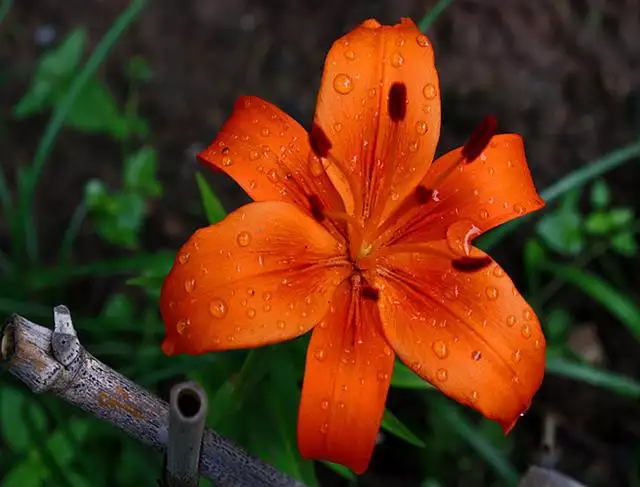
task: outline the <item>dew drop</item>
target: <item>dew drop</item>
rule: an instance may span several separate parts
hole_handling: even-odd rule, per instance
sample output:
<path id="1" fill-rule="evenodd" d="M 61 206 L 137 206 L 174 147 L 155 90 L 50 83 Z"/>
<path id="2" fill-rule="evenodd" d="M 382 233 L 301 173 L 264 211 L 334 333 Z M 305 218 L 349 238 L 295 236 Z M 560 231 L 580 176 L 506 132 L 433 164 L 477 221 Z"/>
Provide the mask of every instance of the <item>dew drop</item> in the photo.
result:
<path id="1" fill-rule="evenodd" d="M 498 297 L 499 293 L 497 288 L 490 286 L 485 289 L 486 294 L 487 298 L 491 301 L 495 301 Z"/>
<path id="2" fill-rule="evenodd" d="M 388 357 L 392 355 L 392 351 L 391 348 L 386 345 L 385 345 L 383 349 L 383 353 Z"/>
<path id="3" fill-rule="evenodd" d="M 255 189 L 257 186 L 257 182 L 255 180 L 251 180 L 248 185 L 249 185 L 250 190 L 251 189 Z"/>
<path id="4" fill-rule="evenodd" d="M 212 316 L 216 318 L 221 319 L 227 315 L 228 311 L 228 307 L 226 303 L 223 299 L 219 298 L 214 298 L 209 304 L 209 311 Z"/>
<path id="5" fill-rule="evenodd" d="M 284 330 L 286 326 L 286 324 L 284 321 L 280 320 L 276 324 L 279 329 Z M 318 356 L 318 350 L 316 353 L 316 358 L 320 359 Z M 320 350 L 319 350 L 323 355 L 324 357 L 324 351 Z"/>
<path id="6" fill-rule="evenodd" d="M 348 50 L 344 52 L 344 54 L 345 58 L 349 60 L 354 60 L 356 59 L 356 55 L 354 51 L 350 50 Z"/>
<path id="7" fill-rule="evenodd" d="M 265 127 L 261 129 L 261 134 L 265 137 L 269 136 L 270 135 L 270 131 L 268 127 Z"/>
<path id="8" fill-rule="evenodd" d="M 246 312 L 248 318 L 252 319 L 255 318 L 256 314 L 256 310 L 253 308 L 248 308 Z"/>
<path id="9" fill-rule="evenodd" d="M 241 305 L 242 307 L 246 307 L 248 303 L 247 299 L 245 298 L 244 297 L 241 301 Z"/>
<path id="10" fill-rule="evenodd" d="M 493 275 L 498 278 L 506 276 L 505 275 L 505 271 L 500 267 L 496 265 L 493 270 Z"/>
<path id="11" fill-rule="evenodd" d="M 426 122 L 422 120 L 418 120 L 415 125 L 415 129 L 418 134 L 422 135 L 426 134 L 428 130 L 428 126 Z"/>
<path id="12" fill-rule="evenodd" d="M 526 308 L 523 312 L 523 319 L 527 321 L 531 320 L 533 318 L 533 314 L 531 310 L 527 309 Z"/>
<path id="13" fill-rule="evenodd" d="M 514 362 L 519 363 L 522 359 L 521 350 L 519 349 L 517 349 L 513 352 L 512 357 Z"/>
<path id="14" fill-rule="evenodd" d="M 422 34 L 421 34 L 417 36 L 416 39 L 417 44 L 421 47 L 428 47 L 429 45 L 429 41 L 426 35 Z"/>
<path id="15" fill-rule="evenodd" d="M 264 301 L 268 301 L 271 300 L 272 296 L 272 294 L 266 291 L 262 293 L 262 297 Z"/>
<path id="16" fill-rule="evenodd" d="M 329 426 L 328 423 L 323 423 L 320 428 L 320 430 L 321 434 L 325 435 L 328 431 Z"/>
<path id="17" fill-rule="evenodd" d="M 480 234 L 480 229 L 469 220 L 458 220 L 447 228 L 446 233 L 446 240 L 450 250 L 458 256 L 465 257 L 470 255 L 472 247 L 471 241 Z"/>
<path id="18" fill-rule="evenodd" d="M 437 93 L 437 90 L 434 84 L 428 84 L 424 86 L 423 91 L 423 95 L 426 99 L 430 100 L 436 97 Z"/>
<path id="19" fill-rule="evenodd" d="M 542 348 L 542 341 L 538 339 L 536 339 L 534 343 L 534 348 L 538 350 Z"/>
<path id="20" fill-rule="evenodd" d="M 449 353 L 447 346 L 443 341 L 439 340 L 432 343 L 432 349 L 434 353 L 438 358 L 443 359 L 447 357 Z"/>
<path id="21" fill-rule="evenodd" d="M 271 182 L 276 183 L 279 181 L 279 177 L 277 171 L 274 169 L 270 171 L 269 172 L 267 176 L 267 177 Z"/>
<path id="22" fill-rule="evenodd" d="M 190 253 L 188 252 L 184 252 L 179 254 L 178 259 L 179 263 L 184 265 L 185 264 L 189 261 L 190 257 Z"/>
<path id="23" fill-rule="evenodd" d="M 376 96 L 377 92 L 378 91 L 374 88 L 370 88 L 367 93 L 370 98 L 374 98 Z"/>
<path id="24" fill-rule="evenodd" d="M 259 159 L 260 155 L 257 151 L 253 150 L 252 150 L 249 155 L 250 160 L 254 161 L 258 159 Z"/>
<path id="25" fill-rule="evenodd" d="M 187 320 L 179 320 L 176 324 L 176 330 L 179 335 L 183 335 L 187 329 L 189 324 Z"/>
<path id="26" fill-rule="evenodd" d="M 329 401 L 325 399 L 321 401 L 321 409 L 324 410 L 328 410 L 329 406 Z"/>
<path id="27" fill-rule="evenodd" d="M 480 218 L 484 220 L 488 219 L 489 215 L 489 213 L 487 209 L 486 208 L 482 208 L 479 213 Z"/>
<path id="28" fill-rule="evenodd" d="M 224 157 L 222 160 L 222 164 L 224 167 L 228 167 L 232 165 L 232 159 L 229 157 Z"/>
<path id="29" fill-rule="evenodd" d="M 247 290 L 247 294 L 251 297 L 253 297 L 255 294 L 255 289 L 251 287 L 248 287 Z"/>
<path id="30" fill-rule="evenodd" d="M 408 148 L 410 153 L 411 152 L 417 152 L 419 147 L 419 140 L 415 140 L 415 141 L 410 142 Z"/>
<path id="31" fill-rule="evenodd" d="M 248 232 L 244 231 L 243 231 L 238 234 L 237 238 L 237 242 L 240 247 L 244 247 L 248 246 L 251 242 L 251 236 Z"/>
<path id="32" fill-rule="evenodd" d="M 389 378 L 389 374 L 383 372 L 379 372 L 377 376 L 378 381 L 382 382 L 387 380 Z"/>
<path id="33" fill-rule="evenodd" d="M 521 205 L 519 204 L 515 204 L 513 208 L 515 213 L 521 215 L 525 212 L 525 208 Z"/>
<path id="34" fill-rule="evenodd" d="M 479 393 L 476 391 L 472 391 L 470 396 L 472 404 L 473 403 L 477 403 L 479 399 Z"/>
<path id="35" fill-rule="evenodd" d="M 443 382 L 447 380 L 448 376 L 448 372 L 447 369 L 441 368 L 436 371 L 436 377 L 439 381 Z"/>
<path id="36" fill-rule="evenodd" d="M 532 334 L 532 330 L 530 325 L 526 323 L 524 324 L 523 324 L 521 328 L 521 332 L 522 336 L 526 338 L 530 338 Z"/>
<path id="37" fill-rule="evenodd" d="M 508 327 L 513 327 L 516 323 L 516 317 L 513 315 L 509 315 L 506 320 L 506 323 Z"/>
<path id="38" fill-rule="evenodd" d="M 333 84 L 334 89 L 337 93 L 345 95 L 350 93 L 354 87 L 352 78 L 346 74 L 340 73 L 334 77 Z"/>
<path id="39" fill-rule="evenodd" d="M 404 65 L 404 59 L 400 52 L 396 51 L 391 56 L 391 63 L 393 67 L 398 68 Z"/>
<path id="40" fill-rule="evenodd" d="M 481 360 L 482 354 L 480 351 L 476 350 L 472 352 L 471 356 L 472 360 L 477 361 Z"/>
<path id="41" fill-rule="evenodd" d="M 341 131 L 342 129 L 342 124 L 339 122 L 335 122 L 333 126 L 334 130 L 336 133 Z"/>
<path id="42" fill-rule="evenodd" d="M 186 292 L 190 293 L 194 291 L 196 285 L 196 281 L 193 277 L 185 280 L 184 285 Z"/>
<path id="43" fill-rule="evenodd" d="M 264 304 L 263 306 L 263 310 L 266 312 L 270 312 L 272 308 L 270 304 Z"/>

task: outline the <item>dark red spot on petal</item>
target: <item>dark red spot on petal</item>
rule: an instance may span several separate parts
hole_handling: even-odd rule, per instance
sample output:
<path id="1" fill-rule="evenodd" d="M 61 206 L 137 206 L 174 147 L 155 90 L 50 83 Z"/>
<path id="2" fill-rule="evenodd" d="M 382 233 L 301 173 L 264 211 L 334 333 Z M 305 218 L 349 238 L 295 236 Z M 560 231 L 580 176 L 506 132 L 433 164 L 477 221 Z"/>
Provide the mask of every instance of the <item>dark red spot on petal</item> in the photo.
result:
<path id="1" fill-rule="evenodd" d="M 433 190 L 429 189 L 422 185 L 419 185 L 415 191 L 415 195 L 416 201 L 420 204 L 424 204 L 431 200 L 433 196 Z"/>
<path id="2" fill-rule="evenodd" d="M 317 195 L 313 194 L 313 195 L 308 196 L 308 199 L 312 216 L 316 221 L 321 222 L 325 219 L 324 209 L 324 205 L 320 199 Z"/>
<path id="3" fill-rule="evenodd" d="M 221 152 L 225 155 L 229 153 L 229 147 L 224 147 Z"/>
<path id="4" fill-rule="evenodd" d="M 469 273 L 479 271 L 489 266 L 492 262 L 491 258 L 487 256 L 482 257 L 464 257 L 452 260 L 452 267 L 456 270 Z"/>
<path id="5" fill-rule="evenodd" d="M 379 299 L 379 292 L 376 288 L 367 285 L 362 288 L 362 296 L 363 298 L 370 299 L 377 302 Z"/>
<path id="6" fill-rule="evenodd" d="M 395 83 L 390 87 L 388 102 L 388 112 L 390 117 L 393 122 L 399 122 L 405 119 L 407 108 L 407 91 L 405 83 Z"/>
<path id="7" fill-rule="evenodd" d="M 462 155 L 465 159 L 467 163 L 469 163 L 476 159 L 488 145 L 497 128 L 497 120 L 495 116 L 491 115 L 485 117 L 481 123 L 476 127 L 465 144 L 462 150 Z"/>
<path id="8" fill-rule="evenodd" d="M 329 155 L 332 145 L 326 134 L 322 128 L 314 122 L 312 126 L 311 130 L 309 134 L 309 139 L 311 148 L 318 157 L 325 158 Z"/>

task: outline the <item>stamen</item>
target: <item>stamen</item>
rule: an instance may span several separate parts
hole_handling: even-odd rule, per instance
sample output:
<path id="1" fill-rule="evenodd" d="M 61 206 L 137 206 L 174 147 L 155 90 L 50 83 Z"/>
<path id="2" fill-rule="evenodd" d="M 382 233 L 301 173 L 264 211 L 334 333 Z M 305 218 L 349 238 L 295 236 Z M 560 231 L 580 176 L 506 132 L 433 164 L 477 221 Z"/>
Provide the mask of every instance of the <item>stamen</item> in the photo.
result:
<path id="1" fill-rule="evenodd" d="M 413 244 L 401 244 L 383 247 L 377 250 L 376 255 L 377 258 L 384 256 L 399 253 L 417 253 L 426 254 L 439 257 L 447 260 L 451 260 L 451 254 L 439 249 L 433 247 L 429 244 L 421 243 L 417 243 Z"/>
<path id="2" fill-rule="evenodd" d="M 316 221 L 320 222 L 324 221 L 325 217 L 325 211 L 324 213 L 325 208 L 323 203 L 317 195 L 313 194 L 308 196 L 308 200 L 310 205 L 311 212 L 313 217 Z"/>

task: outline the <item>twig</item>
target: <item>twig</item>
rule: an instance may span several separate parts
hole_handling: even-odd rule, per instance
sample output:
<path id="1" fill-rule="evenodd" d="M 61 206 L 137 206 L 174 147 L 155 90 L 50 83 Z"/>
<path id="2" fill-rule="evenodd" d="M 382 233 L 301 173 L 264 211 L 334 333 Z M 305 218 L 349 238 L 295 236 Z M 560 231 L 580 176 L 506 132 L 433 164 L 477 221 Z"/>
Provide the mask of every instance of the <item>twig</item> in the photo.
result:
<path id="1" fill-rule="evenodd" d="M 205 392 L 197 385 L 190 382 L 175 385 L 171 390 L 169 421 L 169 434 L 167 452 L 166 482 L 169 487 L 198 487 L 198 470 L 201 446 L 207 410 L 207 398 Z"/>
<path id="2" fill-rule="evenodd" d="M 2 332 L 0 355 L 8 370 L 36 393 L 46 392 L 57 396 L 118 427 L 137 439 L 161 452 L 166 452 L 168 436 L 169 405 L 96 359 L 81 346 L 71 321 L 70 313 L 66 307 L 60 306 L 54 309 L 54 331 L 14 314 L 8 320 Z M 248 454 L 211 430 L 206 429 L 203 437 L 199 471 L 200 475 L 211 480 L 219 487 L 303 487 L 305 486 Z"/>

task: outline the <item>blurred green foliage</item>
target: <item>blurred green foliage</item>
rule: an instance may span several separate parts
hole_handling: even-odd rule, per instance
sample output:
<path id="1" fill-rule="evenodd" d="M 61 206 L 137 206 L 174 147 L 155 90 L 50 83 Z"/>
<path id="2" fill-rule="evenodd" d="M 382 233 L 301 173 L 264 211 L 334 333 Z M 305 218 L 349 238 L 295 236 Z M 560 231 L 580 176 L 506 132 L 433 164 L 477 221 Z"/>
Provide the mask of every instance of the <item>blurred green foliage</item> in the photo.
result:
<path id="1" fill-rule="evenodd" d="M 73 29 L 59 44 L 43 55 L 35 68 L 28 90 L 15 106 L 12 115 L 19 120 L 58 110 L 67 103 L 61 124 L 68 129 L 108 137 L 123 148 L 120 183 L 113 188 L 96 174 L 79 197 L 78 209 L 60 240 L 57 263 L 53 268 L 37 258 L 24 261 L 24 237 L 30 215 L 15 206 L 4 172 L 0 170 L 0 200 L 3 217 L 12 225 L 12 254 L 0 253 L 0 312 L 17 312 L 49 324 L 53 305 L 66 301 L 73 281 L 125 275 L 127 286 L 110 295 L 96 316 L 75 315 L 75 322 L 87 350 L 141 384 L 157 392 L 165 381 L 188 377 L 202 384 L 210 399 L 208 425 L 270 463 L 311 486 L 319 485 L 316 474 L 319 468 L 354 482 L 354 474 L 339 465 L 302 460 L 297 450 L 295 426 L 308 337 L 261 349 L 167 359 L 159 349 L 164 330 L 157 309 L 160 287 L 173 262 L 173 251 L 152 253 L 143 248 L 140 237 L 150 202 L 162 196 L 162 186 L 157 177 L 158 154 L 150 142 L 150 125 L 137 111 L 139 88 L 153 81 L 153 73 L 142 57 L 132 58 L 122 69 L 128 81 L 127 98 L 120 107 L 105 84 L 92 74 L 145 3 L 136 2 L 121 16 L 85 65 L 86 31 Z M 586 362 L 568 346 L 569 335 L 580 325 L 558 295 L 567 285 L 593 299 L 617 322 L 611 326 L 626 326 L 632 336 L 640 340 L 640 310 L 637 297 L 616 264 L 638 256 L 637 235 L 640 225 L 634 208 L 621 206 L 601 174 L 640 155 L 638 141 L 563 179 L 547 192 L 550 200 L 560 199 L 558 206 L 550 205 L 531 227 L 522 257 L 526 295 L 541 319 L 548 342 L 547 372 L 634 399 L 640 398 L 640 382 Z M 5 373 L 0 388 L 0 477 L 3 487 L 153 485 L 160 475 L 161 459 L 153 452 L 105 424 L 47 396 L 35 396 Z M 424 487 L 451 485 L 461 471 L 486 480 L 485 485 L 514 485 L 523 466 L 521 462 L 514 466 L 514 435 L 505 437 L 498 426 L 449 401 L 398 362 L 391 387 L 411 395 L 417 415 L 408 416 L 401 407 L 384 413 L 382 442 L 390 441 L 385 433 L 406 444 L 422 465 Z M 77 263 L 71 259 L 76 238 L 83 226 L 91 226 L 106 243 L 120 248 L 124 256 L 104 261 Z M 202 202 L 203 224 L 219 222 L 227 213 L 203 176 L 195 175 Z M 31 191 L 36 183 L 25 175 L 37 175 L 58 130 L 53 124 L 44 155 L 37 153 L 31 170 L 19 174 L 15 191 Z M 502 239 L 506 232 L 490 235 L 492 245 Z M 510 228 L 530 220 L 521 219 Z"/>

